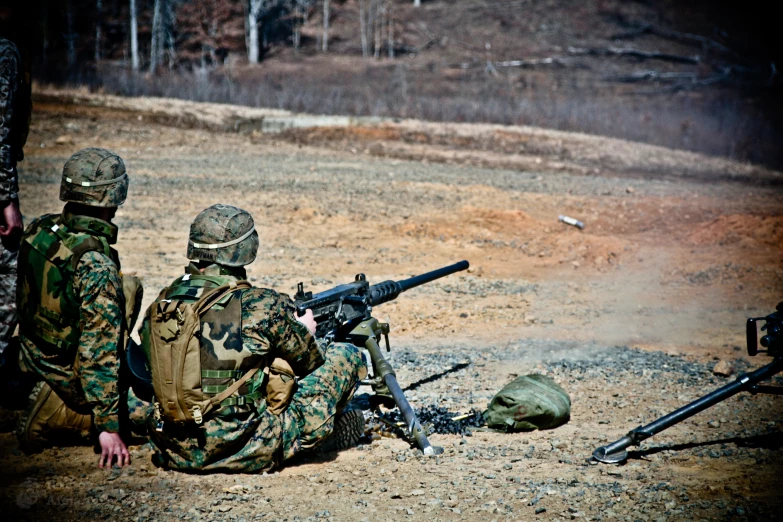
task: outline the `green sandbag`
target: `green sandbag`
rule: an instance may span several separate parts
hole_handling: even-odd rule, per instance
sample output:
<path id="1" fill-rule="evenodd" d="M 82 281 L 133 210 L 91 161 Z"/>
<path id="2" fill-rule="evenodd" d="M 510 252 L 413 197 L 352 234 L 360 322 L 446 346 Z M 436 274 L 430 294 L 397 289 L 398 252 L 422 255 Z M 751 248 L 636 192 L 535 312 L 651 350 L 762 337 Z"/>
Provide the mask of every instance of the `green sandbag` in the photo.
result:
<path id="1" fill-rule="evenodd" d="M 517 377 L 494 396 L 487 410 L 482 413 L 488 427 L 496 430 L 510 432 L 552 428 L 562 425 L 569 420 L 571 403 L 569 395 L 549 377 L 538 374 Z"/>

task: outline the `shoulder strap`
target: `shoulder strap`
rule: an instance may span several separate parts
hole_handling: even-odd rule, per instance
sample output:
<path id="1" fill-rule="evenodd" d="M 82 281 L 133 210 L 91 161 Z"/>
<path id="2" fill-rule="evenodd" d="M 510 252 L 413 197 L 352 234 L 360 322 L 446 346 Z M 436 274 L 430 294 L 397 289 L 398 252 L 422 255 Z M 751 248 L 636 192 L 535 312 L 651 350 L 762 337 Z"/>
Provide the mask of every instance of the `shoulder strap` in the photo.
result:
<path id="1" fill-rule="evenodd" d="M 78 263 L 83 255 L 88 252 L 95 251 L 102 253 L 111 259 L 116 264 L 117 260 L 111 253 L 107 246 L 100 239 L 90 236 L 88 236 L 70 249 L 73 253 L 70 261 L 71 265 L 71 268 L 75 270 Z"/>
<path id="2" fill-rule="evenodd" d="M 192 305 L 194 312 L 199 316 L 201 316 L 213 306 L 227 295 L 238 289 L 248 289 L 252 287 L 248 281 L 244 280 L 238 281 L 231 281 L 210 290 L 206 293 Z"/>

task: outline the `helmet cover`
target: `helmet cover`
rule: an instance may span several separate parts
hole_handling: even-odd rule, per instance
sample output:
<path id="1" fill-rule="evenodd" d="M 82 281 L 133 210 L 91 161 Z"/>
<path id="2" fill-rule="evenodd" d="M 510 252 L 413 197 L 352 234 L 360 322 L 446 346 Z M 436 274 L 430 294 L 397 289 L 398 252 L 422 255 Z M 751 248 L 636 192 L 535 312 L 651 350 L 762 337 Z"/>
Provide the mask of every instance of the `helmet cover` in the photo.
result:
<path id="1" fill-rule="evenodd" d="M 259 241 L 252 216 L 246 211 L 230 205 L 216 204 L 202 211 L 194 220 L 190 228 L 187 255 L 188 259 L 195 260 L 209 261 L 231 267 L 241 267 L 251 263 L 256 259 Z"/>
<path id="2" fill-rule="evenodd" d="M 126 200 L 129 181 L 124 162 L 119 156 L 105 149 L 97 148 L 87 148 L 73 154 L 65 163 L 62 176 L 60 194 L 60 200 L 67 202 L 75 202 L 87 205 L 101 207 L 118 207 Z"/>

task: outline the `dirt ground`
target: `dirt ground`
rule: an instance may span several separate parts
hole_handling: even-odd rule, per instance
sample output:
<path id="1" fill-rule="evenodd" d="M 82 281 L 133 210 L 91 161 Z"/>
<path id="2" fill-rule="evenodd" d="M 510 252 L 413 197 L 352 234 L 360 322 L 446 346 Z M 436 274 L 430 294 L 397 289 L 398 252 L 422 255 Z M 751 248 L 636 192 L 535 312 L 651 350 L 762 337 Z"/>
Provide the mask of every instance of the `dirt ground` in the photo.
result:
<path id="1" fill-rule="evenodd" d="M 189 222 L 206 206 L 222 201 L 252 211 L 261 237 L 260 253 L 248 274 L 255 283 L 291 293 L 300 280 L 314 292 L 350 280 L 360 271 L 372 282 L 404 278 L 467 258 L 471 270 L 411 291 L 376 309 L 376 316 L 391 322 L 393 363 L 414 407 L 443 406 L 456 413 L 485 407 L 491 396 L 516 375 L 534 372 L 549 374 L 570 393 L 573 405 L 571 422 L 554 430 L 516 434 L 431 435 L 431 440 L 447 450 L 438 458 L 423 458 L 404 440 L 386 437 L 337 454 L 306 458 L 273 474 L 191 476 L 154 468 L 147 445 L 133 447 L 131 468 L 102 472 L 91 448 L 52 449 L 31 458 L 20 453 L 11 434 L 1 434 L 0 503 L 12 519 L 207 520 L 773 520 L 782 504 L 776 486 L 783 463 L 780 399 L 758 395 L 737 396 L 651 439 L 621 467 L 588 464 L 593 449 L 731 380 L 712 373 L 716 361 L 725 360 L 739 373 L 768 363 L 768 356 L 747 357 L 744 346 L 744 319 L 771 313 L 783 298 L 783 201 L 779 173 L 743 165 L 703 168 L 716 160 L 691 154 L 686 161 L 657 147 L 667 170 L 644 168 L 650 149 L 623 142 L 622 162 L 601 138 L 574 135 L 574 141 L 529 133 L 513 137 L 517 142 L 479 139 L 482 134 L 442 132 L 439 139 L 412 139 L 409 134 L 334 129 L 326 132 L 292 131 L 277 135 L 226 132 L 150 122 L 147 113 L 53 102 L 37 103 L 21 173 L 21 202 L 26 220 L 62 208 L 57 198 L 61 165 L 75 150 L 92 145 L 110 148 L 123 156 L 132 178 L 129 198 L 116 217 L 123 271 L 143 278 L 146 304 L 182 270 Z M 584 231 L 557 222 L 560 213 L 586 222 Z M 591 151 L 587 160 L 570 143 Z"/>

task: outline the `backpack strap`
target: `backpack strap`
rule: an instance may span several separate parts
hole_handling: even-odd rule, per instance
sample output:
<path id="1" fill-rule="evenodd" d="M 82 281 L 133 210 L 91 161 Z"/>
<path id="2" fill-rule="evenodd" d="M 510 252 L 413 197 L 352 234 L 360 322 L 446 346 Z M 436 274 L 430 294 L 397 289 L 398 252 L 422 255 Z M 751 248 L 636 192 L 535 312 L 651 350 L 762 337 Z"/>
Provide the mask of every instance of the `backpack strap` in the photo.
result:
<path id="1" fill-rule="evenodd" d="M 245 373 L 241 378 L 237 380 L 229 387 L 219 394 L 211 398 L 210 401 L 214 406 L 218 406 L 225 399 L 229 398 L 234 393 L 246 382 L 261 369 L 257 367 Z"/>
<path id="2" fill-rule="evenodd" d="M 241 280 L 239 281 L 231 281 L 208 291 L 192 305 L 194 312 L 200 317 L 213 306 L 229 294 L 238 289 L 248 289 L 253 288 L 247 280 Z"/>

